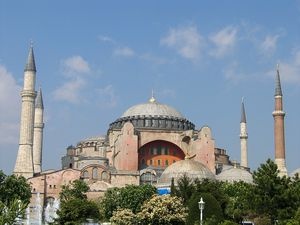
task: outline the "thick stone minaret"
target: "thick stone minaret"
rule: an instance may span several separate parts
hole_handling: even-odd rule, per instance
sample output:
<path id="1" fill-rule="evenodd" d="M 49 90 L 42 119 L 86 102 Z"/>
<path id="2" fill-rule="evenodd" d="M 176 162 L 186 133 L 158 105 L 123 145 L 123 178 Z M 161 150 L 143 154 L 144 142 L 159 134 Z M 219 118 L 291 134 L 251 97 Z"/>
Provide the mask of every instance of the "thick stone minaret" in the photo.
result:
<path id="1" fill-rule="evenodd" d="M 42 169 L 42 156 L 43 138 L 43 127 L 44 129 L 43 114 L 44 108 L 43 103 L 42 92 L 41 88 L 40 88 L 37 95 L 35 107 L 34 129 L 33 156 L 34 169 L 34 173 L 40 173 Z"/>
<path id="2" fill-rule="evenodd" d="M 240 136 L 241 154 L 241 163 L 240 165 L 244 167 L 248 167 L 248 159 L 247 138 L 248 140 L 247 127 L 246 116 L 244 104 L 244 100 L 242 100 L 241 113 L 240 130 Z"/>
<path id="3" fill-rule="evenodd" d="M 278 167 L 280 177 L 281 176 L 287 175 L 286 163 L 285 158 L 285 142 L 284 125 L 284 121 L 285 113 L 283 110 L 283 98 L 280 80 L 279 67 L 277 66 L 276 82 L 275 89 L 275 109 L 272 114 L 274 118 L 274 132 L 275 154 L 275 162 Z"/>
<path id="4" fill-rule="evenodd" d="M 28 59 L 24 71 L 24 84 L 23 89 L 21 92 L 22 103 L 21 110 L 20 135 L 19 144 L 19 148 L 18 152 L 15 166 L 14 170 L 14 174 L 23 176 L 26 178 L 32 177 L 34 173 L 33 160 L 33 153 L 32 149 L 33 143 L 34 116 L 35 110 L 35 100 L 36 94 L 35 87 L 36 73 L 36 69 L 34 57 L 33 47 L 31 45 L 29 52 Z"/>

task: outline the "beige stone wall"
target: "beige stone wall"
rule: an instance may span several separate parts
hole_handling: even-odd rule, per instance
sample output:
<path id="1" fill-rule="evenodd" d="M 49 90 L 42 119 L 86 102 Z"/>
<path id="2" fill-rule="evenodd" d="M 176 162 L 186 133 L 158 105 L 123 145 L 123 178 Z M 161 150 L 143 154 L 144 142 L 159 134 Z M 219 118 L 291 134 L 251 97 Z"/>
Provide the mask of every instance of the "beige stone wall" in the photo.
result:
<path id="1" fill-rule="evenodd" d="M 198 133 L 198 139 L 192 142 L 192 154 L 195 154 L 195 160 L 199 161 L 200 162 L 206 166 L 215 174 L 215 153 L 214 155 L 215 147 L 215 142 L 213 138 L 212 139 L 211 129 L 206 126 L 201 128 L 201 129 Z"/>
<path id="2" fill-rule="evenodd" d="M 125 123 L 121 131 L 121 133 L 117 140 L 115 144 L 114 151 L 113 155 L 114 165 L 117 170 L 136 171 L 138 170 L 138 137 L 134 132 L 134 128 L 132 124 L 128 122 L 126 123 Z"/>
<path id="3" fill-rule="evenodd" d="M 130 172 L 131 171 L 119 171 L 118 174 L 111 174 L 111 185 L 115 187 L 123 187 L 127 184 L 139 185 L 139 173 L 134 171 Z"/>

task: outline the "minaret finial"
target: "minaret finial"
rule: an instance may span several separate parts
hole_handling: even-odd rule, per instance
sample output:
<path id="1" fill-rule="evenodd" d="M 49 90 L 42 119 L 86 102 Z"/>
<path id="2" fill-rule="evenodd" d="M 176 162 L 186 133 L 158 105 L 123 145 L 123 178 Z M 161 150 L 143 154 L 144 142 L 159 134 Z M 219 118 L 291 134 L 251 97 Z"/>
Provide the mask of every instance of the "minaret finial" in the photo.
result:
<path id="1" fill-rule="evenodd" d="M 152 103 L 156 102 L 156 100 L 154 96 L 154 91 L 152 88 L 151 98 L 149 100 L 150 103 Z"/>

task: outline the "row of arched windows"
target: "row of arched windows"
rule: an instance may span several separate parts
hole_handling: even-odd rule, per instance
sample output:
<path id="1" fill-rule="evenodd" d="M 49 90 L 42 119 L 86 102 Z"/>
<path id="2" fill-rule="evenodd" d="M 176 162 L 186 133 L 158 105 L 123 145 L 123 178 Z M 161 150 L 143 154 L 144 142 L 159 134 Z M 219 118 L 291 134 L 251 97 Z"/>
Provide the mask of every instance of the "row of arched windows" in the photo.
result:
<path id="1" fill-rule="evenodd" d="M 89 171 L 85 170 L 83 173 L 83 177 L 84 179 L 88 179 L 92 178 L 90 179 L 101 180 L 108 180 L 109 176 L 107 172 L 105 171 L 103 171 L 100 175 L 98 172 L 98 168 L 93 168 L 92 171 L 91 177 Z"/>

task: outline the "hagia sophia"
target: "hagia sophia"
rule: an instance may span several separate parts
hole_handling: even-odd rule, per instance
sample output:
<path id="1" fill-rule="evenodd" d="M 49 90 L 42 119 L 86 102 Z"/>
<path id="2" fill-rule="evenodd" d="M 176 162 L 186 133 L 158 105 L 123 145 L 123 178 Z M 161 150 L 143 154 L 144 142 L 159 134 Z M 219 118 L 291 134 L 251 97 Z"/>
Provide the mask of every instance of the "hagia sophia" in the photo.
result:
<path id="1" fill-rule="evenodd" d="M 180 112 L 172 107 L 159 102 L 153 94 L 148 101 L 130 107 L 118 118 L 109 124 L 106 135 L 88 138 L 66 148 L 66 153 L 62 158 L 61 168 L 57 170 L 42 171 L 43 132 L 44 124 L 43 114 L 44 108 L 41 88 L 37 93 L 35 89 L 36 69 L 33 47 L 31 45 L 24 73 L 24 85 L 21 94 L 22 101 L 19 148 L 14 170 L 14 174 L 24 176 L 31 185 L 33 195 L 31 205 L 35 203 L 37 195 L 41 198 L 44 207 L 58 198 L 62 186 L 78 179 L 82 179 L 87 182 L 90 188 L 88 198 L 96 198 L 104 194 L 107 189 L 113 187 L 120 187 L 130 184 L 140 185 L 146 183 L 154 185 L 160 190 L 169 189 L 173 177 L 176 185 L 178 178 L 185 174 L 192 178 L 219 180 L 232 182 L 240 180 L 251 183 L 252 176 L 248 163 L 248 155 L 247 142 L 248 138 L 245 106 L 243 100 L 241 106 L 240 135 L 241 157 L 240 162 L 231 161 L 225 150 L 216 146 L 211 128 L 206 125 L 197 130 L 194 124 Z M 279 69 L 277 69 L 275 88 L 275 107 L 273 112 L 274 122 L 275 163 L 278 167 L 281 176 L 286 175 L 284 124 L 283 98 L 280 81 Z"/>

